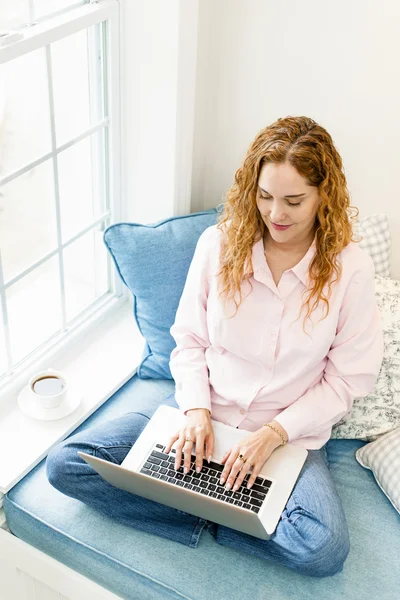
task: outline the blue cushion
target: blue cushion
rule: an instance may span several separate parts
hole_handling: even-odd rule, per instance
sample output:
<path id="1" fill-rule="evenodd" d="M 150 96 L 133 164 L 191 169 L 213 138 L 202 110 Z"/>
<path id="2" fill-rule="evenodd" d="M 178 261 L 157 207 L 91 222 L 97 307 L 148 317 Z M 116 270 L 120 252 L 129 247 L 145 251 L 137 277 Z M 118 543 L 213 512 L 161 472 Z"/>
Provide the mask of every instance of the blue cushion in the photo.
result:
<path id="1" fill-rule="evenodd" d="M 321 579 L 300 575 L 289 569 L 218 544 L 208 531 L 203 531 L 197 548 L 193 549 L 149 533 L 141 532 L 107 518 L 78 501 L 63 495 L 48 483 L 43 460 L 4 497 L 4 508 L 10 529 L 18 537 L 127 600 L 145 600 L 226 598 L 240 600 L 245 596 L 259 600 L 297 599 L 352 600 L 368 598 L 387 600 L 398 600 L 400 585 L 399 559 L 400 553 L 400 520 L 398 514 L 375 482 L 372 472 L 361 467 L 355 459 L 355 451 L 365 443 L 358 440 L 329 440 L 327 448 L 331 472 L 344 507 L 349 527 L 351 548 L 342 573 Z M 141 412 L 150 417 L 160 403 L 175 405 L 172 380 L 141 380 L 135 376 L 80 426 L 76 432 L 131 411 Z"/>
<path id="2" fill-rule="evenodd" d="M 143 379 L 152 378 L 172 379 L 169 364 L 170 355 L 176 343 L 170 334 L 189 268 L 199 236 L 208 227 L 216 223 L 218 213 L 216 208 L 209 210 L 164 220 L 152 225 L 143 225 L 136 223 L 119 223 L 109 226 L 104 233 L 104 241 L 113 259 L 121 279 L 133 294 L 133 311 L 138 327 L 146 341 L 146 345 L 138 371 L 138 376 Z"/>

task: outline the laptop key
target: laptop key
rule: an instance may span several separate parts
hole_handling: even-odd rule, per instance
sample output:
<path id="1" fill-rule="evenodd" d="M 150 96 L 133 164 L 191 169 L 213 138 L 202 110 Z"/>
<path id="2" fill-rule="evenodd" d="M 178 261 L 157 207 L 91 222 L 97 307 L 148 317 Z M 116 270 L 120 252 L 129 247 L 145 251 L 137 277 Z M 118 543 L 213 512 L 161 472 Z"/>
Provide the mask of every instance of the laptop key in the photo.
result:
<path id="1" fill-rule="evenodd" d="M 234 505 L 236 505 L 242 507 L 243 505 L 243 503 L 241 501 L 237 500 L 234 501 Z"/>
<path id="2" fill-rule="evenodd" d="M 154 451 L 151 452 L 151 456 L 165 460 L 168 456 L 167 454 L 152 450 Z"/>
<path id="3" fill-rule="evenodd" d="M 207 482 L 203 481 L 200 481 L 199 484 L 200 488 L 203 488 L 204 489 L 208 487 Z"/>
<path id="4" fill-rule="evenodd" d="M 188 489 L 192 489 L 193 487 L 190 483 L 186 483 L 185 482 L 184 487 Z"/>
<path id="5" fill-rule="evenodd" d="M 156 444 L 156 448 L 158 448 L 162 450 L 164 450 L 164 446 L 160 444 Z"/>
<path id="6" fill-rule="evenodd" d="M 214 491 L 210 491 L 209 494 L 210 497 L 217 498 L 217 495 Z"/>
<path id="7" fill-rule="evenodd" d="M 175 461 L 175 456 L 169 456 L 168 458 L 168 462 L 170 463 L 174 463 Z"/>
<path id="8" fill-rule="evenodd" d="M 151 474 L 152 476 L 156 478 L 160 478 L 160 474 L 156 472 L 152 471 Z"/>
<path id="9" fill-rule="evenodd" d="M 200 473 L 194 472 L 192 475 L 192 477 L 196 479 L 200 479 L 201 475 Z"/>
<path id="10" fill-rule="evenodd" d="M 224 493 L 227 497 L 231 497 L 233 495 L 233 491 L 231 490 L 225 490 L 225 487 L 224 489 Z"/>
<path id="11" fill-rule="evenodd" d="M 263 501 L 265 499 L 266 495 L 266 494 L 258 492 L 252 490 L 251 493 L 251 497 L 257 498 L 258 500 Z"/>
<path id="12" fill-rule="evenodd" d="M 262 502 L 256 499 L 251 497 L 249 500 L 249 503 L 253 506 L 260 507 L 262 506 Z"/>
<path id="13" fill-rule="evenodd" d="M 221 495 L 224 495 L 225 489 L 221 486 L 217 486 L 216 492 Z"/>
<path id="14" fill-rule="evenodd" d="M 212 484 L 209 483 L 208 488 L 210 491 L 214 491 L 216 490 L 216 486 Z"/>
<path id="15" fill-rule="evenodd" d="M 236 501 L 232 498 L 228 498 L 230 497 L 226 498 L 226 502 L 232 504 Z"/>
<path id="16" fill-rule="evenodd" d="M 161 465 L 164 467 L 168 467 L 170 466 L 168 461 L 166 460 L 165 460 L 161 462 Z"/>
<path id="17" fill-rule="evenodd" d="M 246 494 L 244 495 L 250 496 L 251 493 L 251 489 L 247 489 L 245 486 L 242 490 L 242 494 Z"/>
<path id="18" fill-rule="evenodd" d="M 152 471 L 147 469 L 142 468 L 140 472 L 147 475 L 151 475 L 152 473 Z"/>
<path id="19" fill-rule="evenodd" d="M 240 493 L 236 491 L 236 492 L 233 493 L 233 498 L 237 499 L 235 500 L 239 500 L 241 499 L 241 495 Z"/>
<path id="20" fill-rule="evenodd" d="M 165 475 L 161 474 L 160 477 L 160 479 L 167 481 L 168 481 L 168 477 Z"/>
<path id="21" fill-rule="evenodd" d="M 219 476 L 218 475 L 217 471 L 214 470 L 210 468 L 209 471 L 210 476 L 215 478 L 215 477 Z"/>
<path id="22" fill-rule="evenodd" d="M 255 482 L 258 485 L 263 485 L 264 479 L 260 477 L 256 477 Z"/>
<path id="23" fill-rule="evenodd" d="M 210 477 L 209 479 L 209 476 L 203 473 L 201 475 L 201 480 L 208 481 L 209 481 Z"/>
<path id="24" fill-rule="evenodd" d="M 246 503 L 245 501 L 243 504 L 243 507 L 249 510 L 251 509 L 251 505 Z"/>
<path id="25" fill-rule="evenodd" d="M 205 495 L 209 495 L 209 490 L 203 488 L 199 490 L 201 491 L 200 492 Z"/>
<path id="26" fill-rule="evenodd" d="M 169 477 L 174 477 L 175 475 L 175 471 L 171 470 L 168 470 L 168 473 L 167 473 Z"/>
<path id="27" fill-rule="evenodd" d="M 260 507 L 252 506 L 251 505 L 251 510 L 257 513 L 258 513 L 260 509 L 258 508 Z"/>
<path id="28" fill-rule="evenodd" d="M 265 488 L 260 486 L 256 484 L 253 484 L 253 485 L 250 489 L 254 491 L 260 492 L 265 494 L 266 493 L 266 489 Z"/>
<path id="29" fill-rule="evenodd" d="M 152 465 L 151 468 L 152 471 L 154 471 L 158 472 L 160 468 L 158 465 Z"/>
<path id="30" fill-rule="evenodd" d="M 168 480 L 168 482 L 175 484 L 176 480 L 172 477 L 169 477 Z"/>
<path id="31" fill-rule="evenodd" d="M 224 465 L 219 464 L 212 461 L 210 461 L 209 465 L 210 469 L 220 472 L 222 472 L 224 468 Z"/>
<path id="32" fill-rule="evenodd" d="M 144 468 L 149 469 L 151 469 L 151 463 L 147 462 L 145 462 L 144 466 L 143 464 Z"/>
<path id="33" fill-rule="evenodd" d="M 215 484 L 219 483 L 218 482 L 218 479 L 214 477 L 211 476 L 210 479 L 210 483 Z"/>
<path id="34" fill-rule="evenodd" d="M 169 470 L 163 467 L 159 467 L 159 472 L 162 474 L 166 474 L 168 471 Z"/>
<path id="35" fill-rule="evenodd" d="M 147 459 L 148 462 L 159 465 L 161 464 L 161 460 L 157 458 L 150 456 Z"/>
<path id="36" fill-rule="evenodd" d="M 183 487 L 185 485 L 183 481 L 179 480 L 177 480 L 176 483 L 176 485 Z"/>
<path id="37" fill-rule="evenodd" d="M 176 471 L 175 476 L 176 479 L 178 480 L 182 480 L 184 476 L 183 474 L 178 471 Z"/>

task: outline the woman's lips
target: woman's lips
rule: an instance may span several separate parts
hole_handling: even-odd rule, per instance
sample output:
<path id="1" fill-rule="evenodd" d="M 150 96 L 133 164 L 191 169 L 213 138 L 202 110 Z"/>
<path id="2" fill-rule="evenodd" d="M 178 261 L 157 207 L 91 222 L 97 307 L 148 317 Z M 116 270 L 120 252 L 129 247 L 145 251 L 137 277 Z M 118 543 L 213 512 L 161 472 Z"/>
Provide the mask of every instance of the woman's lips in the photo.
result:
<path id="1" fill-rule="evenodd" d="M 288 229 L 291 225 L 281 226 L 283 225 L 278 225 L 272 222 L 271 221 L 272 226 L 277 230 L 282 230 L 280 231 Z"/>

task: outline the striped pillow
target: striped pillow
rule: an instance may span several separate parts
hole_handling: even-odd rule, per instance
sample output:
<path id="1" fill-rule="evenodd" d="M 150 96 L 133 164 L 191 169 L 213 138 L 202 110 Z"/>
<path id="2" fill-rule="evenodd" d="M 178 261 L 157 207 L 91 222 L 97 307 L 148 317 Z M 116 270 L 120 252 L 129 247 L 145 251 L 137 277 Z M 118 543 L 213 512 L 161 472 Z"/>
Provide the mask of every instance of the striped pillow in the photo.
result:
<path id="1" fill-rule="evenodd" d="M 364 467 L 372 471 L 379 486 L 385 494 L 396 510 L 400 513 L 400 426 L 392 431 L 379 437 L 378 439 L 365 445 L 357 450 L 355 454 L 357 461 Z"/>

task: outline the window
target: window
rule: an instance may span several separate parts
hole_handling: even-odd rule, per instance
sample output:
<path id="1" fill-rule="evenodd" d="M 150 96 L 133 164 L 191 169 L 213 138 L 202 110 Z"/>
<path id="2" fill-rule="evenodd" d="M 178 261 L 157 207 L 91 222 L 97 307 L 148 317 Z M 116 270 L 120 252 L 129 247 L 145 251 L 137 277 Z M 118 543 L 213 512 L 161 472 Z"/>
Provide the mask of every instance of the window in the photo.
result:
<path id="1" fill-rule="evenodd" d="M 123 292 L 103 243 L 104 228 L 119 218 L 119 121 L 118 4 L 117 0 L 93 3 L 64 0 L 6 0 L 2 10 L 2 35 L 6 26 L 18 34 L 8 42 L 0 37 L 0 386 L 25 365 L 53 347 L 66 343 L 71 333 L 117 303 Z"/>

